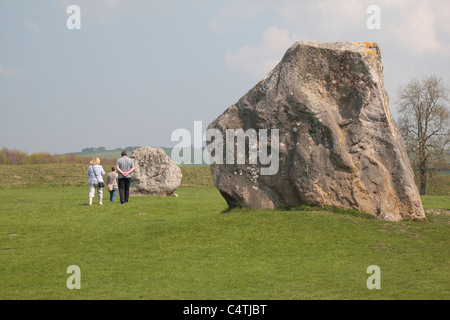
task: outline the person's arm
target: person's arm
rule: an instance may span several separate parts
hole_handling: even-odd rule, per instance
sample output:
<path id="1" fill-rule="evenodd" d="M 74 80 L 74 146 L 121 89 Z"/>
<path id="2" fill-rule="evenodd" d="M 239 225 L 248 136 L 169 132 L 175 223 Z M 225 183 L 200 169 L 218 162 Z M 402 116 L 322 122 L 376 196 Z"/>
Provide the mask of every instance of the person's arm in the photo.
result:
<path id="1" fill-rule="evenodd" d="M 135 171 L 135 168 L 134 163 L 135 162 L 131 161 L 131 166 L 130 170 L 127 171 L 127 175 L 128 175 Z"/>
<path id="2" fill-rule="evenodd" d="M 116 165 L 116 170 L 124 176 L 125 176 L 124 172 L 120 169 L 119 164 L 119 162 L 117 162 Z"/>

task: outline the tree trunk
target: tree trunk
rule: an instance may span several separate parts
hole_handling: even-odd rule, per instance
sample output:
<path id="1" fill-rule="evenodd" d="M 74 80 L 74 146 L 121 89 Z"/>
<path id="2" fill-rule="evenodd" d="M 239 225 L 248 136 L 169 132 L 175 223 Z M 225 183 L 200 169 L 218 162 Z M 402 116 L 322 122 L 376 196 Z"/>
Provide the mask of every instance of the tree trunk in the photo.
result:
<path id="1" fill-rule="evenodd" d="M 420 173 L 419 180 L 420 185 L 419 192 L 420 195 L 426 195 L 427 179 L 426 172 L 427 171 L 421 168 L 419 172 Z"/>

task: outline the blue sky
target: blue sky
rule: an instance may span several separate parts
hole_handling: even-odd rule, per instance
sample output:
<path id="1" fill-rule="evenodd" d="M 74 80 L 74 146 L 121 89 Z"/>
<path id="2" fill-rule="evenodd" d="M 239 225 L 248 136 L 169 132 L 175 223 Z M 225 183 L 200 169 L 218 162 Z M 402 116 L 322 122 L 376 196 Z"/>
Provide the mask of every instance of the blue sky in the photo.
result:
<path id="1" fill-rule="evenodd" d="M 391 100 L 391 112 L 395 115 L 395 90 L 412 78 L 436 74 L 450 85 L 450 3 L 446 0 L 423 1 L 413 0 L 396 1 L 334 0 L 307 1 L 295 0 L 274 1 L 154 0 L 41 0 L 0 0 L 0 146 L 30 152 L 46 151 L 56 153 L 79 151 L 83 148 L 103 146 L 107 149 L 130 146 L 172 146 L 177 143 L 169 140 L 174 129 L 183 128 L 193 131 L 194 121 L 202 121 L 204 128 L 250 89 L 272 69 L 291 45 L 299 40 L 324 41 L 376 41 L 380 46 L 383 60 L 385 85 Z M 77 4 L 81 10 L 81 30 L 69 30 L 66 25 L 68 5 Z M 381 11 L 381 29 L 372 30 L 366 28 L 367 6 L 377 4 Z"/>

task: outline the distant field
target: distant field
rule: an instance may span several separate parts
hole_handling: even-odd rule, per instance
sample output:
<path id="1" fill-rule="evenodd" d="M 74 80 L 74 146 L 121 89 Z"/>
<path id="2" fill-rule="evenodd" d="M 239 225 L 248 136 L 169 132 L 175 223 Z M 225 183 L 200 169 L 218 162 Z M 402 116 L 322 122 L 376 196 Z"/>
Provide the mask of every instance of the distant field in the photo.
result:
<path id="1" fill-rule="evenodd" d="M 71 154 L 89 157 L 96 157 L 110 159 L 115 159 L 120 158 L 121 154 L 121 149 L 114 150 L 109 150 L 90 152 L 74 152 L 66 154 Z M 173 152 L 173 148 L 163 147 L 154 147 L 157 148 L 163 149 L 168 156 L 171 157 L 172 153 L 182 156 L 186 151 L 191 153 L 190 161 L 186 164 L 182 163 L 182 165 L 187 166 L 187 165 L 192 166 L 190 165 L 198 166 L 207 165 L 204 161 L 200 164 L 196 164 L 194 160 L 194 148 L 188 148 L 176 149 Z M 129 155 L 133 151 L 128 151 Z"/>
<path id="2" fill-rule="evenodd" d="M 104 150 L 106 151 L 90 152 L 78 152 L 68 153 L 71 154 L 84 156 L 93 157 L 105 158 L 109 159 L 120 158 L 121 154 L 121 150 Z"/>
<path id="3" fill-rule="evenodd" d="M 89 165 L 83 164 L 67 164 L 61 163 L 59 164 L 20 165 L 0 165 L 0 188 L 12 188 L 23 187 L 27 188 L 44 187 L 79 186 L 86 186 L 88 178 L 87 173 Z M 180 187 L 213 187 L 212 175 L 209 166 L 180 166 L 183 176 Z M 108 173 L 111 169 L 108 165 L 103 165 L 105 172 Z"/>

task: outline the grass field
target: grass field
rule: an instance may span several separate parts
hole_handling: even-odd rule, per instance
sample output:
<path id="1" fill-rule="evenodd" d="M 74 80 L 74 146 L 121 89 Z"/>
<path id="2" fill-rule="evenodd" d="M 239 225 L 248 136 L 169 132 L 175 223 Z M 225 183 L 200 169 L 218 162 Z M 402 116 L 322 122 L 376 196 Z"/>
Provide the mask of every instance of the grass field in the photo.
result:
<path id="1" fill-rule="evenodd" d="M 132 197 L 128 204 L 110 203 L 105 199 L 103 207 L 96 203 L 91 207 L 87 206 L 86 165 L 40 165 L 36 166 L 0 166 L 0 299 L 284 299 L 450 299 L 449 266 L 450 196 L 446 195 L 423 197 L 425 209 L 432 209 L 426 221 L 387 222 L 348 212 L 318 211 L 312 208 L 299 210 L 270 210 L 252 211 L 244 209 L 227 210 L 226 203 L 214 187 L 207 167 L 182 167 L 184 180 L 177 191 L 178 197 Z M 81 290 L 69 290 L 65 284 L 69 276 L 66 271 L 70 265 L 78 265 L 81 271 Z M 366 285 L 369 265 L 378 265 L 381 271 L 381 290 L 369 290 Z"/>
<path id="2" fill-rule="evenodd" d="M 87 169 L 89 165 L 83 164 L 70 164 L 61 163 L 57 164 L 21 165 L 0 165 L 0 189 L 11 188 L 33 188 L 54 187 L 77 186 L 86 186 L 87 180 Z M 183 177 L 181 187 L 214 187 L 210 170 L 208 166 L 181 166 Z M 102 165 L 107 174 L 111 170 L 110 166 Z"/>

